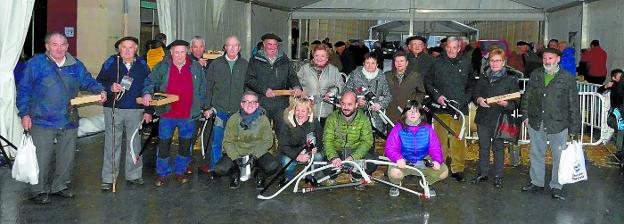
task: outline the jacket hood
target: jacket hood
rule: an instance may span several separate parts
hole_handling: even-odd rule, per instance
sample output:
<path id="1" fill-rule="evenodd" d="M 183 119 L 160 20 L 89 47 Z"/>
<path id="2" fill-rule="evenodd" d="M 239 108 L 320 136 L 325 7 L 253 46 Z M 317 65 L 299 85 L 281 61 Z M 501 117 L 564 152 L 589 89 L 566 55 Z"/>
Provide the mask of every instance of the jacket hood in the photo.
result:
<path id="1" fill-rule="evenodd" d="M 563 56 L 571 56 L 573 57 L 575 53 L 575 49 L 571 47 L 569 47 L 565 49 L 564 50 L 562 53 Z"/>

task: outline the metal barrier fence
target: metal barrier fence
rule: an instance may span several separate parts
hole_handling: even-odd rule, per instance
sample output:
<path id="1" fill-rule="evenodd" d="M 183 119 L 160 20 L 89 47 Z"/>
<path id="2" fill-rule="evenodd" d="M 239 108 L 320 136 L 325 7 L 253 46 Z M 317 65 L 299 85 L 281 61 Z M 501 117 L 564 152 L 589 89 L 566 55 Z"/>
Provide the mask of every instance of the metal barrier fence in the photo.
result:
<path id="1" fill-rule="evenodd" d="M 608 140 L 614 132 L 606 124 L 609 106 L 608 95 L 603 95 L 596 92 L 600 86 L 600 85 L 585 82 L 577 82 L 577 87 L 579 91 L 579 109 L 581 112 L 582 123 L 581 121 L 581 135 L 585 136 L 587 133 L 589 136 L 589 142 L 584 142 L 583 144 L 592 146 L 600 144 Z M 474 116 L 476 112 L 476 106 L 472 102 L 469 107 L 467 126 L 467 131 L 465 139 L 472 140 L 477 140 L 478 138 L 474 122 Z M 528 136 L 528 128 L 522 122 L 520 134 L 519 144 L 527 144 L 531 142 Z M 528 79 L 520 79 L 520 86 L 523 92 L 525 90 Z M 515 110 L 512 115 L 517 118 L 519 114 L 519 110 Z"/>

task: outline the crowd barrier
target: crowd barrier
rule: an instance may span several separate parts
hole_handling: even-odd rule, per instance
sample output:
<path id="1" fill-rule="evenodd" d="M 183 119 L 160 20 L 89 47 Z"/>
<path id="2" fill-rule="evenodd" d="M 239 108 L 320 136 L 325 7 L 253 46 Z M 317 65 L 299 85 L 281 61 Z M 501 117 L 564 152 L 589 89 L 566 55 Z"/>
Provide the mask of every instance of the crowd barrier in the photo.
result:
<path id="1" fill-rule="evenodd" d="M 579 109 L 581 113 L 582 122 L 581 123 L 581 135 L 585 136 L 589 135 L 589 138 L 584 138 L 584 145 L 594 146 L 608 141 L 613 133 L 613 131 L 606 123 L 608 112 L 610 106 L 608 93 L 603 95 L 596 92 L 600 86 L 600 85 L 585 82 L 577 82 L 577 86 L 579 93 Z M 472 102 L 469 106 L 469 112 L 467 116 L 469 120 L 467 123 L 467 130 L 465 139 L 472 140 L 477 140 L 478 138 L 476 128 L 474 121 L 474 116 L 476 112 L 476 106 Z M 529 144 L 530 140 L 528 136 L 528 128 L 521 122 L 521 129 L 520 133 L 519 144 Z M 520 79 L 520 86 L 523 92 L 529 79 Z M 518 118 L 519 111 L 515 110 L 512 115 Z"/>

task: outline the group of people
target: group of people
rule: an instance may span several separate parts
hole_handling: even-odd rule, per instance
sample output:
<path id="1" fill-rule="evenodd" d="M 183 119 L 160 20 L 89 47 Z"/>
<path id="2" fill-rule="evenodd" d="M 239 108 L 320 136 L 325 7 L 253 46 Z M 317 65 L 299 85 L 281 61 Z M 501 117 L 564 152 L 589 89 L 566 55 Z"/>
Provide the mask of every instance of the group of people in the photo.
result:
<path id="1" fill-rule="evenodd" d="M 547 140 L 553 151 L 554 164 L 550 185 L 554 197 L 562 199 L 561 185 L 557 181 L 557 157 L 564 148 L 568 134 L 579 134 L 580 118 L 574 78 L 559 67 L 561 52 L 553 47 L 542 50 L 542 66 L 533 71 L 522 101 L 486 102 L 486 98 L 518 91 L 518 74 L 506 65 L 506 54 L 498 48 L 489 52 L 488 66 L 483 73 L 475 74 L 471 59 L 462 51 L 461 38 L 448 37 L 442 53 L 435 58 L 428 54 L 426 38 L 418 36 L 407 38 L 408 52 L 400 51 L 393 56 L 392 70 L 384 73 L 378 68 L 379 59 L 370 53 L 365 54 L 360 64 L 347 74 L 330 63 L 331 49 L 325 44 L 315 45 L 310 51 L 312 59 L 295 72 L 292 62 L 279 47 L 282 38 L 270 32 L 262 36 L 262 48 L 248 61 L 241 56 L 239 38 L 232 36 L 225 38 L 223 55 L 211 61 L 202 58 L 205 42 L 201 37 L 194 37 L 190 42 L 175 39 L 166 48 L 161 60 L 153 66 L 137 54 L 138 39 L 131 37 L 120 38 L 113 46 L 119 51 L 104 62 L 96 79 L 92 77 L 81 62 L 67 52 L 69 45 L 63 33 L 51 32 L 45 38 L 46 53 L 33 57 L 27 64 L 24 77 L 18 82 L 17 105 L 24 129 L 32 134 L 40 169 L 39 183 L 30 189 L 36 203 L 50 203 L 49 194 L 70 198 L 74 196 L 69 187 L 76 143 L 77 111 L 69 102 L 82 90 L 99 94 L 104 107 L 106 128 L 101 190 L 108 191 L 113 188 L 118 175 L 123 131 L 127 140 L 138 137 L 137 127 L 159 116 L 155 187 L 167 185 L 171 174 L 181 184 L 190 181 L 187 173 L 194 145 L 203 119 L 214 119 L 210 136 L 209 163 L 201 165 L 200 171 L 232 178 L 228 187 L 235 189 L 250 176 L 247 167 L 256 167 L 254 174 L 258 190 L 264 188 L 266 180 L 287 164 L 284 181 L 292 180 L 296 164 L 324 160 L 339 168 L 345 160 L 375 159 L 374 136 L 387 138 L 384 155 L 396 165 L 388 168 L 388 177 L 393 184 L 400 185 L 404 176 L 417 174 L 405 166 L 421 168 L 430 185 L 449 176 L 460 182 L 464 181 L 466 142 L 456 139 L 444 126 L 458 131 L 462 124 L 456 111 L 443 109 L 450 103 L 466 115 L 470 101 L 478 106 L 476 121 L 480 138 L 479 172 L 472 182 L 481 183 L 493 175 L 495 187 L 502 187 L 504 141 L 493 137 L 498 116 L 520 107 L 524 122 L 528 122 L 531 139 L 531 183 L 521 189 L 532 192 L 544 186 L 544 162 Z M 125 179 L 128 184 L 143 185 L 142 158 L 133 156 L 139 154 L 140 141 L 126 141 Z M 164 106 L 149 107 L 157 92 L 178 95 L 178 101 Z M 494 152 L 494 172 L 489 172 L 489 149 Z M 178 143 L 177 153 L 170 151 L 176 128 Z M 344 53 L 344 42 L 335 45 L 339 54 Z M 443 108 L 429 111 L 428 101 Z M 377 167 L 368 163 L 365 172 L 372 173 Z M 399 189 L 392 188 L 389 195 L 398 197 Z M 332 177 L 319 184 L 334 184 Z M 51 169 L 52 160 L 56 160 L 55 169 Z M 317 177 L 308 177 L 314 183 Z"/>

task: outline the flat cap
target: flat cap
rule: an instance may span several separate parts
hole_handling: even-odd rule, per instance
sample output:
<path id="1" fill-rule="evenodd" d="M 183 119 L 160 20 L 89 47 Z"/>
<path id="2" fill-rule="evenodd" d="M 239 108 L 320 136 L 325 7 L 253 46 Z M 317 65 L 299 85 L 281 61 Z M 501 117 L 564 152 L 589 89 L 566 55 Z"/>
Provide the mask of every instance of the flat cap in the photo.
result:
<path id="1" fill-rule="evenodd" d="M 530 44 L 528 42 L 521 40 L 517 42 L 516 45 L 517 46 L 521 46 L 525 45 L 530 46 Z"/>
<path id="2" fill-rule="evenodd" d="M 122 42 L 128 40 L 132 41 L 136 44 L 138 45 L 139 40 L 135 37 L 129 36 L 127 36 L 122 38 L 117 41 L 116 42 L 114 45 L 115 48 L 118 49 L 118 47 L 121 43 Z"/>
<path id="3" fill-rule="evenodd" d="M 282 42 L 282 39 L 278 36 L 275 34 L 271 33 L 268 33 L 264 34 L 261 38 L 262 42 L 263 41 L 267 39 L 273 39 L 277 41 L 278 42 Z"/>
<path id="4" fill-rule="evenodd" d="M 187 41 L 183 40 L 175 40 L 167 47 L 170 48 L 176 46 L 184 46 L 189 47 L 190 44 Z"/>
<path id="5" fill-rule="evenodd" d="M 419 36 L 412 36 L 406 39 L 406 45 L 409 45 L 410 42 L 414 40 L 419 40 L 426 44 L 427 43 L 427 39 L 425 37 Z"/>
<path id="6" fill-rule="evenodd" d="M 346 45 L 346 43 L 342 41 L 339 41 L 335 43 L 334 46 L 334 47 L 339 48 L 337 47 L 341 47 Z"/>
<path id="7" fill-rule="evenodd" d="M 561 54 L 563 53 L 559 50 L 555 48 L 545 48 L 540 51 L 540 55 L 544 55 L 542 54 L 547 53 L 557 54 L 559 56 L 563 55 Z"/>

